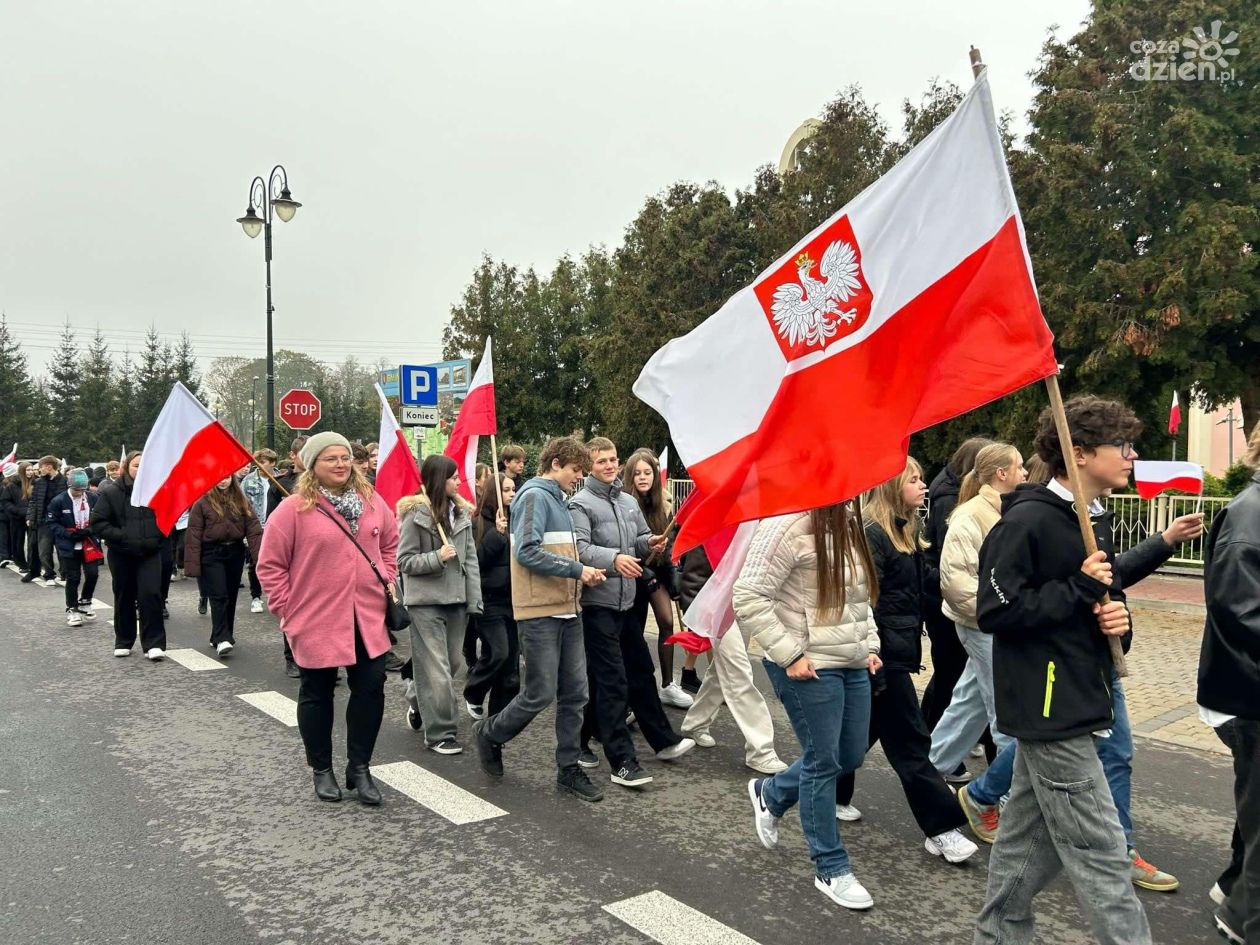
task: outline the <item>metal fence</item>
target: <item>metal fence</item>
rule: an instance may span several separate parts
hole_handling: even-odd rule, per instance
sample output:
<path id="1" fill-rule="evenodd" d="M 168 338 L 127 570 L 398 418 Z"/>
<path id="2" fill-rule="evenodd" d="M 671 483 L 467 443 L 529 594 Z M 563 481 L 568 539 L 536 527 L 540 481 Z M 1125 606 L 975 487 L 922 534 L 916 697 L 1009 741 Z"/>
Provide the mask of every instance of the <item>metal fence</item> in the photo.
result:
<path id="1" fill-rule="evenodd" d="M 1114 515 L 1113 534 L 1114 548 L 1117 553 L 1127 550 L 1149 537 L 1163 531 L 1174 518 L 1196 511 L 1200 499 L 1196 496 L 1175 496 L 1163 495 L 1151 500 L 1142 499 L 1136 495 L 1109 496 L 1105 503 Z M 1168 561 L 1166 567 L 1202 570 L 1205 538 L 1179 545 L 1176 555 Z M 1205 529 L 1210 528 L 1213 517 L 1231 500 L 1226 497 L 1203 497 L 1201 510 L 1205 516 Z M 679 507 L 695 487 L 691 480 L 674 479 L 670 482 L 675 508 Z"/>

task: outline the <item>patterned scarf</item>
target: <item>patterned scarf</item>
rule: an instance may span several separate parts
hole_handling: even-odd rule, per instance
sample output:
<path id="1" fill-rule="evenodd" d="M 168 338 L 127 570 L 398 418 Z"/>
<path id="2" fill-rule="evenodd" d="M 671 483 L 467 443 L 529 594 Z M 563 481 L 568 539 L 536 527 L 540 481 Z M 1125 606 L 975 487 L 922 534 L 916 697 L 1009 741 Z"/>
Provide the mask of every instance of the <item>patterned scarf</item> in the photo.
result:
<path id="1" fill-rule="evenodd" d="M 321 485 L 318 490 L 334 507 L 337 512 L 346 520 L 352 534 L 357 536 L 359 519 L 364 509 L 364 503 L 362 497 L 356 490 L 348 489 L 344 492 L 339 494 L 334 493 Z"/>

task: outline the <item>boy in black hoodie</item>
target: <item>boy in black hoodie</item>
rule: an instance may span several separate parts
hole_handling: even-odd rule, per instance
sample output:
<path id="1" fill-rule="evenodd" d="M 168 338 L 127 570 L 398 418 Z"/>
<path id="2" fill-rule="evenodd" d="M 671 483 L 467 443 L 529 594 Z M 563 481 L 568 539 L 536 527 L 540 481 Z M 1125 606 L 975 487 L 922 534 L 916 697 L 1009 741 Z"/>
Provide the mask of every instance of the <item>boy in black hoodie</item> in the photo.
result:
<path id="1" fill-rule="evenodd" d="M 1113 578 L 1110 521 L 1098 500 L 1110 489 L 1127 486 L 1136 454 L 1132 442 L 1142 428 L 1134 414 L 1120 403 L 1079 396 L 1065 405 L 1076 465 L 1100 551 L 1087 556 L 1073 503 L 1064 458 L 1050 410 L 1042 411 L 1036 438 L 1036 451 L 1055 476 L 1047 486 L 1024 484 L 1003 499 L 1003 516 L 985 539 L 979 558 L 978 618 L 980 629 L 993 634 L 996 713 L 998 729 L 1019 740 L 1011 792 L 990 863 L 987 901 L 978 917 L 975 944 L 1032 940 L 1034 897 L 1063 870 L 1067 872 L 1099 943 L 1138 945 L 1151 942 L 1149 923 L 1131 884 L 1131 868 L 1125 838 L 1093 739 L 1113 726 L 1112 664 L 1107 637 L 1126 635 L 1132 626 L 1118 580 Z M 1103 596 L 1114 588 L 1119 599 L 1103 604 Z"/>

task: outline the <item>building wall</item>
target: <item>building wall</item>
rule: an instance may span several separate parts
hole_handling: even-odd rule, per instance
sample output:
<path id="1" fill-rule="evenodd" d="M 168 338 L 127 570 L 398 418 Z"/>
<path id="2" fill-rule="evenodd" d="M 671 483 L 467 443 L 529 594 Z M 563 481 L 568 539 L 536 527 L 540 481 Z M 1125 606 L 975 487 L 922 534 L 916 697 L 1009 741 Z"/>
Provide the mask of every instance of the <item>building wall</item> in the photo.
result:
<path id="1" fill-rule="evenodd" d="M 1188 461 L 1199 463 L 1209 473 L 1220 477 L 1230 465 L 1230 441 L 1232 432 L 1232 456 L 1235 463 L 1246 454 L 1246 436 L 1241 424 L 1242 413 L 1240 404 L 1237 400 L 1232 404 L 1207 413 L 1196 406 L 1191 406 L 1188 418 Z M 1231 409 L 1233 417 L 1232 430 L 1229 421 Z"/>

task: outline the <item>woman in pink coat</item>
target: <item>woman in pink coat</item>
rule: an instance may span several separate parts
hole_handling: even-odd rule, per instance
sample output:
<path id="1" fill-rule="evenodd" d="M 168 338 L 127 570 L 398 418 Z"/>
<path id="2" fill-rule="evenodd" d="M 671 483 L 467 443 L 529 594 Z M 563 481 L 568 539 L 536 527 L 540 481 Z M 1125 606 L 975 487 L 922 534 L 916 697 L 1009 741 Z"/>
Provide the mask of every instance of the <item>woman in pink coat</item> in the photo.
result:
<path id="1" fill-rule="evenodd" d="M 385 592 L 357 544 L 376 564 L 386 581 L 395 580 L 398 533 L 395 516 L 353 463 L 350 444 L 341 434 L 326 432 L 311 436 L 299 454 L 305 467 L 294 492 L 269 515 L 256 573 L 266 591 L 270 611 L 279 617 L 300 671 L 298 725 L 313 773 L 316 796 L 325 801 L 340 801 L 342 794 L 332 770 L 333 692 L 339 667 L 346 666 L 350 692 L 346 713 L 348 762 L 345 774 L 347 789 L 355 789 L 362 804 L 379 805 L 383 800 L 368 768 L 382 719 L 384 704 L 385 656 L 391 645 L 385 625 Z"/>

